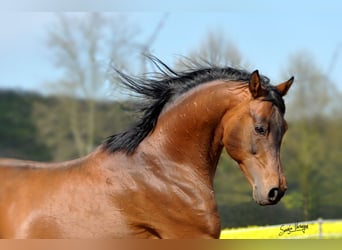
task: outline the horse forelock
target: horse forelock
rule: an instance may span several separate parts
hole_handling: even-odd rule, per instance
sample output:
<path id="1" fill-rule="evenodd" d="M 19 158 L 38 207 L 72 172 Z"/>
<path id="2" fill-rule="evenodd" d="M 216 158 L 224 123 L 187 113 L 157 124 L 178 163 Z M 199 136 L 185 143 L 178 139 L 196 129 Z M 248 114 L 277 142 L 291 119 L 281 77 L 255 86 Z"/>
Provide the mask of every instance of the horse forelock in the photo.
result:
<path id="1" fill-rule="evenodd" d="M 269 85 L 265 88 L 267 89 L 267 93 L 263 99 L 265 101 L 269 101 L 273 103 L 279 110 L 282 114 L 285 114 L 286 108 L 285 109 L 285 104 L 284 100 L 282 96 L 277 90 L 274 86 L 270 85 Z"/>

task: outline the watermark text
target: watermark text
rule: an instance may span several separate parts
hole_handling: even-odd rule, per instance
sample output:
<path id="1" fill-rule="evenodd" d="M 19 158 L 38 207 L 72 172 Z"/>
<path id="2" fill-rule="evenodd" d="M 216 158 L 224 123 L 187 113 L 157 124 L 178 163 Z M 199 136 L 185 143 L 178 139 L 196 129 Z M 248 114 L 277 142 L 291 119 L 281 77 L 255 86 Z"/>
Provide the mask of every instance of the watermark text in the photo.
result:
<path id="1" fill-rule="evenodd" d="M 299 232 L 301 231 L 304 235 L 305 231 L 309 228 L 309 225 L 307 224 L 301 224 L 297 222 L 298 223 L 282 225 L 281 224 L 280 229 L 279 236 L 281 236 L 285 234 L 290 234 L 294 232 Z"/>

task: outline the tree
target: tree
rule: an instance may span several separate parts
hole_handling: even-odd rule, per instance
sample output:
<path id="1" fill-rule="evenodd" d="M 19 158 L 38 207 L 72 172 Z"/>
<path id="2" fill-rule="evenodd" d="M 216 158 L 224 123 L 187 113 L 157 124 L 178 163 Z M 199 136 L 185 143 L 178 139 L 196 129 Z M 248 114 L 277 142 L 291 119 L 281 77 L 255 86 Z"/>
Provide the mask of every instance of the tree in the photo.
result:
<path id="1" fill-rule="evenodd" d="M 295 75 L 295 79 L 296 83 L 289 98 L 288 105 L 288 117 L 292 120 L 299 120 L 306 119 L 323 115 L 328 115 L 336 110 L 336 100 L 338 100 L 338 91 L 327 75 L 325 75 L 323 69 L 316 64 L 315 60 L 309 52 L 305 51 L 301 51 L 296 53 L 289 58 L 289 65 L 287 71 L 288 73 L 283 74 L 285 78 L 289 75 Z"/>
<path id="2" fill-rule="evenodd" d="M 58 160 L 83 155 L 94 149 L 96 124 L 100 122 L 97 118 L 97 106 L 96 101 L 102 99 L 108 89 L 108 81 L 110 77 L 108 70 L 112 62 L 115 62 L 116 67 L 127 68 L 129 64 L 124 60 L 132 48 L 136 30 L 129 26 L 122 15 L 107 15 L 96 13 L 82 14 L 60 15 L 56 23 L 48 33 L 48 46 L 52 52 L 55 66 L 61 73 L 60 79 L 47 84 L 59 97 L 54 105 L 49 107 L 36 102 L 35 109 L 35 115 L 41 136 L 49 138 L 47 142 L 50 147 L 54 148 L 56 153 L 54 157 Z M 72 144 L 65 147 L 66 140 Z M 78 99 L 83 99 L 81 103 Z"/>
<path id="3" fill-rule="evenodd" d="M 288 176 L 289 191 L 284 198 L 284 201 L 290 209 L 298 208 L 302 210 L 303 219 L 307 220 L 317 218 L 323 212 L 321 208 L 325 205 L 336 205 L 336 199 L 331 198 L 342 194 L 336 187 L 336 183 L 341 183 L 341 178 L 339 174 L 338 168 L 341 163 L 340 157 L 336 159 L 338 148 L 342 147 L 340 139 L 338 143 L 336 139 L 341 132 L 336 129 L 336 124 L 340 124 L 341 117 L 336 116 L 336 112 L 337 106 L 340 102 L 338 98 L 339 94 L 336 88 L 308 52 L 299 52 L 290 58 L 289 63 L 288 71 L 297 78 L 287 104 L 288 109 L 287 114 L 290 127 L 288 134 L 285 137 L 284 145 L 282 153 L 285 165 L 285 171 Z"/>
<path id="4" fill-rule="evenodd" d="M 200 63 L 207 62 L 214 65 L 223 66 L 227 66 L 240 68 L 242 67 L 246 68 L 250 65 L 243 60 L 243 56 L 237 46 L 234 45 L 234 43 L 225 37 L 224 32 L 220 31 L 209 31 L 206 35 L 199 47 L 190 52 L 185 58 L 181 58 L 177 63 L 176 66 L 180 68 L 186 67 L 187 62 L 190 61 L 194 63 Z"/>

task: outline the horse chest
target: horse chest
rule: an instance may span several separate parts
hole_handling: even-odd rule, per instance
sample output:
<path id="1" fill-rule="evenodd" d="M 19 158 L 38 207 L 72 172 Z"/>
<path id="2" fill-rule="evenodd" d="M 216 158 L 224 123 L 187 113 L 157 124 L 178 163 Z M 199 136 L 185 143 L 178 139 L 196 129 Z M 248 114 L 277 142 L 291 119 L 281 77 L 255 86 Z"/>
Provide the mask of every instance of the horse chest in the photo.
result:
<path id="1" fill-rule="evenodd" d="M 113 197 L 113 202 L 117 208 L 119 208 L 124 221 L 130 226 L 132 231 L 143 232 L 152 236 L 164 238 L 183 238 L 210 237 L 217 238 L 220 230 L 220 224 L 216 204 L 213 193 L 205 188 L 199 188 L 190 184 L 186 185 L 175 182 L 169 183 L 156 177 L 151 176 L 143 182 L 140 177 L 139 180 L 127 186 L 121 183 L 124 188 L 119 192 L 115 190 L 117 195 Z"/>

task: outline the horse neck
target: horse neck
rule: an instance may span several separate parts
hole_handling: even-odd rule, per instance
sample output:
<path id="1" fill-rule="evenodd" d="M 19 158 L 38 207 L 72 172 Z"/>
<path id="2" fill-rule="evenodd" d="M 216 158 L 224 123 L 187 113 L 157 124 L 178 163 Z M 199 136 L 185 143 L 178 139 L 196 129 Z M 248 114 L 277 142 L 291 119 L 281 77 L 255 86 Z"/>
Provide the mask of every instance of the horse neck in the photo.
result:
<path id="1" fill-rule="evenodd" d="M 227 112 L 247 97 L 246 85 L 236 84 L 230 82 L 217 81 L 199 86 L 179 98 L 161 114 L 155 129 L 146 142 L 154 147 L 155 152 L 159 151 L 161 155 L 166 155 L 168 159 L 183 167 L 188 166 L 197 171 L 201 175 L 208 179 L 212 184 L 223 145 L 222 143 L 223 129 L 221 125 L 221 120 L 225 113 Z"/>

